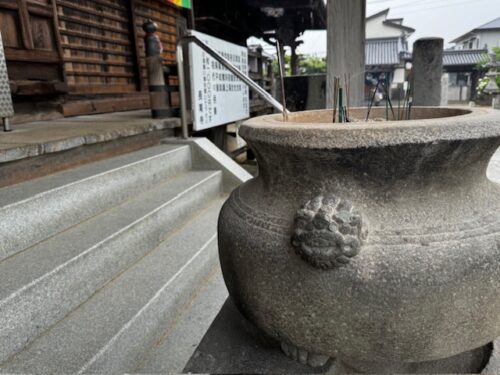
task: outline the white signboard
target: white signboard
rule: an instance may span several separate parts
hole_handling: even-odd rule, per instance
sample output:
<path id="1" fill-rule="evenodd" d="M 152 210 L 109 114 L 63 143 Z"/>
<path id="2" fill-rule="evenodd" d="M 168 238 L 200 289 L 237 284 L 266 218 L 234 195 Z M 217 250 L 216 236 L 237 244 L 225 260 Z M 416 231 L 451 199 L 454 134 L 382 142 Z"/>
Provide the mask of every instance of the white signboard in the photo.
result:
<path id="1" fill-rule="evenodd" d="M 194 130 L 197 131 L 229 123 L 249 117 L 249 90 L 247 85 L 241 81 L 233 74 L 195 44 L 191 43 L 189 48 L 190 60 L 191 92 Z M 248 49 L 199 32 L 192 32 L 198 38 L 222 55 L 244 74 L 248 76 Z"/>

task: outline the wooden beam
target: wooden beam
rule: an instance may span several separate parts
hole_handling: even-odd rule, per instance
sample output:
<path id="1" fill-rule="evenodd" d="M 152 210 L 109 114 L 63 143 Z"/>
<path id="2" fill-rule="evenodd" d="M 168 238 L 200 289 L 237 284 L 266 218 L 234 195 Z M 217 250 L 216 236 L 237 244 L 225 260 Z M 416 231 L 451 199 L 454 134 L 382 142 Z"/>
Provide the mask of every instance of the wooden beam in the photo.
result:
<path id="1" fill-rule="evenodd" d="M 69 49 L 85 51 L 97 53 L 104 53 L 112 55 L 127 56 L 131 56 L 133 52 L 127 51 L 122 51 L 105 48 L 91 46 L 74 44 L 70 43 L 62 43 L 62 47 Z"/>
<path id="2" fill-rule="evenodd" d="M 47 63 L 59 63 L 60 61 L 59 55 L 57 51 L 39 50 L 28 50 L 20 49 L 5 47 L 5 53 L 7 60 L 16 61 L 27 61 Z"/>
<path id="3" fill-rule="evenodd" d="M 57 53 L 58 51 L 60 61 L 62 62 L 64 55 L 64 53 L 62 45 L 61 37 L 59 29 L 60 29 L 59 24 L 59 23 L 56 0 L 51 0 L 50 3 L 52 7 L 52 15 L 54 31 L 56 45 Z M 67 76 L 64 68 L 63 66 L 61 70 L 62 78 L 63 81 L 66 85 L 67 81 Z"/>
<path id="4" fill-rule="evenodd" d="M 101 12 L 87 7 L 72 3 L 72 2 L 65 0 L 57 0 L 58 5 L 73 9 L 81 12 L 93 15 L 97 17 L 101 17 L 103 18 L 112 20 L 126 23 L 128 20 L 124 17 L 117 16 L 112 14 L 106 13 Z"/>
<path id="5" fill-rule="evenodd" d="M 17 0 L 17 4 L 18 4 L 22 38 L 25 48 L 30 50 L 34 49 L 34 44 L 30 24 L 30 18 L 27 6 L 25 0 Z"/>
<path id="6" fill-rule="evenodd" d="M 91 85 L 85 84 L 78 84 L 69 86 L 69 91 L 74 94 L 117 94 L 130 93 L 136 91 L 136 86 L 133 84 L 117 84 L 101 85 L 95 84 Z"/>
<path id="7" fill-rule="evenodd" d="M 102 23 L 79 18 L 74 16 L 68 15 L 60 15 L 59 19 L 77 24 L 95 28 L 97 29 L 110 31 L 116 33 L 128 35 L 127 29 L 103 24 Z"/>
<path id="8" fill-rule="evenodd" d="M 63 94 L 68 92 L 68 87 L 65 83 L 58 81 L 52 81 L 48 82 L 44 81 L 22 81 L 15 81 L 15 90 L 14 94 L 19 95 L 38 95 Z"/>

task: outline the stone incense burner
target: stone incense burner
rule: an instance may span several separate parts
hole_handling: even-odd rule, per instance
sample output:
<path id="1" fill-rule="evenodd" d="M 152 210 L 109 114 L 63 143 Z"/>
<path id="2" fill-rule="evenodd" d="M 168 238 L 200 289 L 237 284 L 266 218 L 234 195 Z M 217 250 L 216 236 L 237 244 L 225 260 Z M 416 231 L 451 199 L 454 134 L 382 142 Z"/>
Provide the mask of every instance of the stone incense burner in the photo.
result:
<path id="1" fill-rule="evenodd" d="M 313 366 L 322 366 L 331 356 L 347 371 L 372 372 L 415 372 L 435 369 L 474 372 L 483 369 L 491 353 L 491 344 L 500 334 L 500 186 L 486 179 L 488 161 L 500 145 L 500 111 L 441 108 L 413 108 L 412 120 L 331 124 L 332 110 L 293 113 L 285 124 L 280 114 L 251 119 L 242 126 L 240 134 L 254 150 L 259 163 L 259 175 L 236 189 L 223 207 L 219 221 L 219 244 L 222 269 L 230 295 L 242 313 L 266 334 L 279 341 L 286 355 Z M 367 109 L 353 109 L 351 116 L 363 118 Z M 384 117 L 376 108 L 371 116 Z"/>

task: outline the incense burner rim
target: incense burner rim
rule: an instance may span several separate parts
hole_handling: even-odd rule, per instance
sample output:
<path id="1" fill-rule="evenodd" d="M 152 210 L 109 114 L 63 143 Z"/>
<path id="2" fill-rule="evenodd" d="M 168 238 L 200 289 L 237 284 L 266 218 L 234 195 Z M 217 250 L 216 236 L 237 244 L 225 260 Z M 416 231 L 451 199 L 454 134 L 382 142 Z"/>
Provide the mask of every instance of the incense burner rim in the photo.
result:
<path id="1" fill-rule="evenodd" d="M 244 122 L 240 130 L 240 135 L 251 143 L 255 142 L 293 147 L 317 149 L 345 149 L 369 147 L 381 147 L 404 144 L 432 143 L 442 141 L 462 141 L 468 139 L 479 139 L 500 137 L 500 111 L 482 108 L 416 107 L 412 109 L 414 118 L 410 120 L 342 123 L 327 122 L 333 115 L 333 110 L 319 110 L 290 113 L 288 122 L 284 122 L 281 114 L 268 115 L 250 119 Z M 350 113 L 359 115 L 366 112 L 367 108 L 351 108 Z M 385 108 L 379 107 L 373 110 L 373 117 L 385 113 Z"/>

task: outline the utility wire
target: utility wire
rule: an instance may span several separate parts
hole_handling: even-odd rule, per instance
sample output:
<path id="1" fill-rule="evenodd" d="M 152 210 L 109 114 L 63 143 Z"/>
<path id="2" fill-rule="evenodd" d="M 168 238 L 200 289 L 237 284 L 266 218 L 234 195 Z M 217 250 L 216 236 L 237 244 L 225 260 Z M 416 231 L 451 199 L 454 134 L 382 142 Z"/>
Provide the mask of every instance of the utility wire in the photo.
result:
<path id="1" fill-rule="evenodd" d="M 436 4 L 431 4 L 426 3 L 427 2 L 431 1 L 436 3 L 440 0 L 416 0 L 411 2 L 404 4 L 397 5 L 389 7 L 391 10 L 417 6 L 422 5 L 426 5 L 427 6 Z M 423 8 L 415 9 L 415 11 L 419 10 L 423 10 L 440 8 L 450 6 L 466 4 L 470 3 L 471 4 L 476 3 L 480 1 L 491 1 L 489 0 L 470 0 L 464 1 L 460 3 L 454 3 L 450 4 L 450 1 L 458 1 L 456 0 L 442 0 L 440 1 L 445 1 L 445 4 L 441 3 L 438 7 Z M 394 0 L 381 0 L 381 2 L 390 1 L 396 1 Z M 368 4 L 374 4 L 379 2 L 368 2 Z M 423 3 L 427 4 L 421 4 Z"/>
<path id="2" fill-rule="evenodd" d="M 461 5 L 472 4 L 476 4 L 481 1 L 493 1 L 497 2 L 499 0 L 468 0 L 470 1 L 465 1 L 457 3 L 441 5 L 441 6 L 426 8 L 412 9 L 410 12 L 414 13 L 415 12 L 427 11 L 436 9 L 447 8 L 456 6 Z"/>

